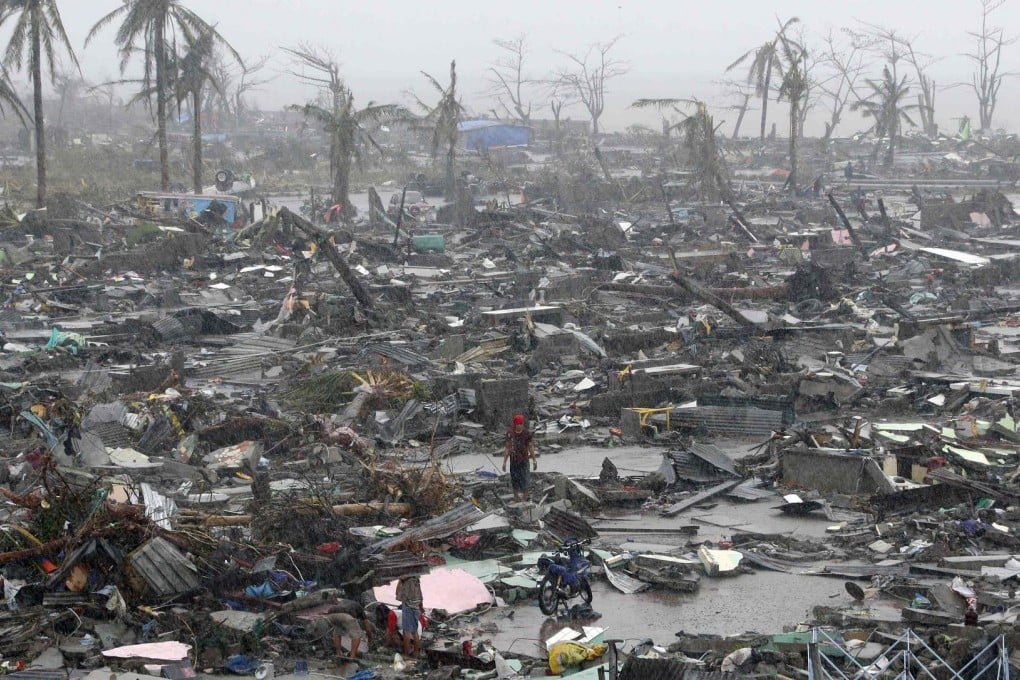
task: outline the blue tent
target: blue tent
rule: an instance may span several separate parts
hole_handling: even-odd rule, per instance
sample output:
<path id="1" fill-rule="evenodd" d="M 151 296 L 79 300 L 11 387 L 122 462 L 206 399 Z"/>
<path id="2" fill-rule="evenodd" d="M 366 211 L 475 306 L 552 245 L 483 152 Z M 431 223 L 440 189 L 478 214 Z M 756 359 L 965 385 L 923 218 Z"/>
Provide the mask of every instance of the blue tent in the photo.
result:
<path id="1" fill-rule="evenodd" d="M 470 150 L 487 149 L 493 147 L 518 146 L 527 146 L 531 140 L 531 128 L 490 120 L 471 120 L 459 123 L 458 130 L 465 137 L 466 147 Z"/>

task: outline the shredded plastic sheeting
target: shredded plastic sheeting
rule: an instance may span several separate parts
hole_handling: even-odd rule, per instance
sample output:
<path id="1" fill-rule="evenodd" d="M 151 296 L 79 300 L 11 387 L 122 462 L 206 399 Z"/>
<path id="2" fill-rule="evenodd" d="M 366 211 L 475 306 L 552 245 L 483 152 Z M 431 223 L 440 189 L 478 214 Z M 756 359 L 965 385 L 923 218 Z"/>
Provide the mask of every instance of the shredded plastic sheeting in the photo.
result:
<path id="1" fill-rule="evenodd" d="M 139 658 L 166 661 L 178 661 L 186 659 L 191 649 L 190 645 L 176 641 L 168 641 L 166 642 L 141 644 L 118 647 L 102 651 L 103 656 L 115 658 Z"/>

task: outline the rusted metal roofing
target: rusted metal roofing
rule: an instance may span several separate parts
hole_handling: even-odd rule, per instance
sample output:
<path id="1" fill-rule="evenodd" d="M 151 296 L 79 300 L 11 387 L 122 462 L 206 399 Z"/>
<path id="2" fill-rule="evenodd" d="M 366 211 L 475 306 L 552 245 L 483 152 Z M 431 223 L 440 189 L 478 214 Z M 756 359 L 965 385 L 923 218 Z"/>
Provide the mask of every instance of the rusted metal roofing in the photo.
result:
<path id="1" fill-rule="evenodd" d="M 409 540 L 426 541 L 449 536 L 477 522 L 488 515 L 471 503 L 466 503 L 444 514 L 429 520 L 417 526 L 410 528 L 398 535 L 381 540 L 363 549 L 360 554 L 363 560 L 373 555 L 388 550 L 392 547 Z"/>
<path id="2" fill-rule="evenodd" d="M 552 507 L 542 520 L 546 529 L 560 540 L 565 541 L 573 539 L 582 540 L 596 537 L 598 534 L 586 520 L 576 514 Z"/>

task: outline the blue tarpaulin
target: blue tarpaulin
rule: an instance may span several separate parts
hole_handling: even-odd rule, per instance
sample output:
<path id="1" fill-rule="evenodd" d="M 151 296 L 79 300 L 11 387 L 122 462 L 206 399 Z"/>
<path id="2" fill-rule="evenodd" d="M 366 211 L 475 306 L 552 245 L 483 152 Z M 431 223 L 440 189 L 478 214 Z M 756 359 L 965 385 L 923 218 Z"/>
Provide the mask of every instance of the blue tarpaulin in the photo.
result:
<path id="1" fill-rule="evenodd" d="M 492 147 L 515 146 L 527 146 L 531 139 L 531 128 L 490 120 L 472 120 L 461 122 L 458 126 L 458 131 L 465 137 L 466 147 L 470 150 L 486 149 Z"/>

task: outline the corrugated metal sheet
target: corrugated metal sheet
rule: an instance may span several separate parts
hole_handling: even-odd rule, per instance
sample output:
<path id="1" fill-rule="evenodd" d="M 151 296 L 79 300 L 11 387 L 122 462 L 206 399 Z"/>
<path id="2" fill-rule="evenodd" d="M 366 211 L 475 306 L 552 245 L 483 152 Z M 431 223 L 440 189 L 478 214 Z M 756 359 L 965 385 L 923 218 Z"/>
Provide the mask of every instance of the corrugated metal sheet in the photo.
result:
<path id="1" fill-rule="evenodd" d="M 47 669 L 30 669 L 8 673 L 4 675 L 5 680 L 65 680 L 69 677 L 70 671 L 66 669 L 49 670 Z"/>
<path id="2" fill-rule="evenodd" d="M 565 541 L 574 539 L 581 540 L 597 537 L 597 533 L 588 522 L 579 515 L 565 511 L 552 506 L 549 511 L 543 519 L 544 524 L 546 529 L 560 540 Z"/>
<path id="3" fill-rule="evenodd" d="M 407 366 L 425 366 L 431 364 L 431 360 L 427 357 L 416 352 L 405 346 L 382 343 L 374 343 L 366 346 L 362 352 L 362 355 L 377 354 L 396 361 Z"/>
<path id="4" fill-rule="evenodd" d="M 15 309 L 11 308 L 12 309 L 0 309 L 0 328 L 9 329 L 14 328 L 22 322 L 22 316 Z"/>
<path id="5" fill-rule="evenodd" d="M 681 659 L 673 658 L 643 658 L 630 656 L 619 673 L 619 680 L 732 680 L 736 675 L 719 672 L 709 672 L 685 663 Z"/>
<path id="6" fill-rule="evenodd" d="M 241 375 L 254 372 L 261 372 L 263 358 L 259 356 L 244 356 L 240 357 L 222 358 L 205 361 L 207 365 L 186 371 L 189 377 L 206 379 L 216 377 L 228 377 Z"/>
<path id="7" fill-rule="evenodd" d="M 642 591 L 650 587 L 650 584 L 620 572 L 613 571 L 607 564 L 604 568 L 607 579 L 615 588 L 626 594 L 634 594 Z"/>
<path id="8" fill-rule="evenodd" d="M 170 316 L 159 319 L 151 324 L 156 333 L 162 340 L 170 342 L 183 340 L 192 337 L 191 329 L 187 328 L 177 317 Z"/>
<path id="9" fill-rule="evenodd" d="M 680 428 L 700 428 L 712 434 L 762 436 L 767 435 L 784 427 L 783 412 L 749 407 L 735 408 L 719 406 L 699 406 L 694 408 L 674 409 L 671 414 L 671 427 L 675 429 Z"/>
<path id="10" fill-rule="evenodd" d="M 386 584 L 405 575 L 429 573 L 429 566 L 427 561 L 410 552 L 404 551 L 394 551 L 392 552 L 373 556 L 369 561 L 373 574 L 373 583 L 377 586 Z"/>
<path id="11" fill-rule="evenodd" d="M 296 340 L 255 334 L 239 334 L 231 337 L 237 341 L 230 346 L 224 347 L 208 358 L 203 359 L 204 366 L 192 367 L 186 371 L 188 376 L 200 379 L 206 379 L 216 377 L 234 377 L 254 373 L 261 373 L 263 357 L 292 350 L 296 345 Z"/>
<path id="12" fill-rule="evenodd" d="M 107 422 L 94 424 L 85 430 L 92 433 L 100 437 L 105 447 L 115 448 L 124 448 L 130 446 L 132 442 L 132 432 L 119 423 Z"/>
<path id="13" fill-rule="evenodd" d="M 191 591 L 199 586 L 199 577 L 197 568 L 172 544 L 159 536 L 147 542 L 128 555 L 127 561 L 134 573 L 145 582 L 153 594 L 159 597 L 167 597 Z"/>
<path id="14" fill-rule="evenodd" d="M 776 493 L 773 489 L 759 487 L 760 481 L 751 479 L 744 482 L 735 488 L 729 491 L 725 495 L 729 498 L 750 502 L 775 498 Z"/>
<path id="15" fill-rule="evenodd" d="M 401 534 L 381 540 L 363 549 L 359 554 L 363 560 L 399 544 L 404 541 L 412 540 L 425 541 L 449 536 L 482 519 L 489 514 L 470 503 L 466 503 L 442 515 L 431 519 L 417 526 L 408 529 Z"/>
<path id="16" fill-rule="evenodd" d="M 667 455 L 671 461 L 677 479 L 704 484 L 714 483 L 737 476 L 732 462 L 722 449 L 710 444 L 703 444 L 694 443 L 682 449 L 669 451 Z"/>
<path id="17" fill-rule="evenodd" d="M 278 352 L 283 352 L 293 349 L 296 345 L 296 340 L 287 338 L 252 334 L 238 334 L 231 337 L 236 340 L 235 344 L 229 346 L 223 349 L 224 354 L 240 355 L 263 354 Z"/>

